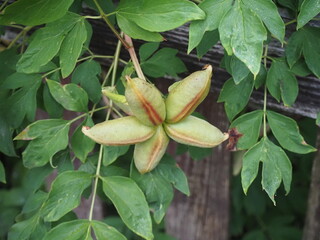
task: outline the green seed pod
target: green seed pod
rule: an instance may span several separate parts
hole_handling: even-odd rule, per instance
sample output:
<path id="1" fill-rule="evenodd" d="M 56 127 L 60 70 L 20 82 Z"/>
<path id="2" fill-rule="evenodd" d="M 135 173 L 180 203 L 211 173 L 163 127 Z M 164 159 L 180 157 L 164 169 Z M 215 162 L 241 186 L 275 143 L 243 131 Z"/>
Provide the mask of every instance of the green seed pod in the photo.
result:
<path id="1" fill-rule="evenodd" d="M 125 95 L 131 110 L 136 117 L 144 124 L 151 126 L 155 126 L 161 124 L 164 120 L 166 115 L 165 104 L 161 94 L 157 88 L 153 85 L 141 79 L 137 78 L 133 78 L 127 77 L 127 85 Z"/>
<path id="2" fill-rule="evenodd" d="M 154 169 L 158 164 L 165 152 L 168 144 L 169 143 L 169 139 L 164 130 L 162 126 L 163 125 L 159 125 L 155 133 L 151 138 L 144 142 L 136 144 L 134 152 L 134 159 L 135 165 L 140 173 L 145 173 L 150 171 Z"/>
<path id="3" fill-rule="evenodd" d="M 195 72 L 179 82 L 174 84 L 169 88 L 169 92 L 168 96 L 166 100 L 166 122 L 171 123 L 175 123 L 183 119 L 191 114 L 195 109 L 204 99 L 208 94 L 210 87 L 211 83 L 212 69 L 211 65 L 207 65 L 205 70 Z"/>
<path id="4" fill-rule="evenodd" d="M 96 142 L 100 144 L 113 146 L 122 145 L 126 145 L 138 143 L 145 141 L 151 137 L 155 133 L 155 128 L 151 127 L 141 124 L 137 118 L 132 116 L 123 117 L 118 119 L 107 121 L 94 125 L 92 128 L 84 126 L 81 131 L 87 136 Z"/>
<path id="5" fill-rule="evenodd" d="M 210 148 L 220 144 L 224 141 L 229 137 L 227 133 L 223 133 L 217 128 L 206 121 L 193 116 L 189 116 L 183 120 L 173 124 L 164 124 L 165 130 L 169 137 L 178 142 L 184 144 L 205 148 Z"/>

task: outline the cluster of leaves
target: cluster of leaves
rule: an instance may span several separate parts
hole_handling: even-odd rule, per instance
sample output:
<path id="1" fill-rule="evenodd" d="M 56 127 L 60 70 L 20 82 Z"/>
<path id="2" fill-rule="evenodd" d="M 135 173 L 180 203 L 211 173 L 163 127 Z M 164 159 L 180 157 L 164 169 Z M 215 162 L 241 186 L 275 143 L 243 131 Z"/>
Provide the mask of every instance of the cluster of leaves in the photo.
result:
<path id="1" fill-rule="evenodd" d="M 298 240 L 302 239 L 302 230 L 304 225 L 304 221 L 307 208 L 308 191 L 310 184 L 310 175 L 314 154 L 301 155 L 292 153 L 288 153 L 294 167 L 291 192 L 288 196 L 284 196 L 284 189 L 280 188 L 278 193 L 277 202 L 277 207 L 275 208 L 266 195 L 262 192 L 258 182 L 256 180 L 250 188 L 246 196 L 243 195 L 242 190 L 238 165 L 241 159 L 235 155 L 234 162 L 234 176 L 232 180 L 232 212 L 230 233 L 231 239 L 256 240 L 265 240 L 272 239 L 276 240 L 287 239 Z M 317 133 L 317 128 L 314 124 L 313 120 L 309 119 L 303 119 L 298 122 L 302 134 L 313 147 L 316 143 Z M 275 139 L 271 135 L 270 139 Z"/>
<path id="2" fill-rule="evenodd" d="M 137 235 L 145 239 L 170 239 L 170 237 L 156 231 L 164 229 L 152 226 L 161 222 L 173 197 L 173 187 L 189 196 L 188 184 L 185 175 L 170 156 L 166 155 L 154 171 L 141 176 L 132 164 L 132 150 L 128 147 L 100 147 L 100 154 L 96 152 L 95 144 L 81 133 L 81 126 L 93 126 L 93 120 L 102 121 L 100 117 L 92 118 L 94 113 L 100 110 L 109 109 L 108 118 L 113 108 L 102 101 L 101 89 L 106 83 L 117 86 L 120 93 L 123 88 L 122 79 L 125 74 L 134 74 L 132 62 L 127 63 L 121 75 L 118 67 L 119 51 L 113 56 L 96 55 L 89 49 L 93 29 L 87 19 L 103 19 L 113 32 L 123 41 L 115 26 L 132 38 L 153 42 L 141 46 L 139 53 L 142 70 L 150 79 L 167 75 L 176 76 L 186 70 L 184 64 L 176 57 L 177 51 L 169 48 L 158 49 L 163 38 L 161 34 L 191 21 L 188 52 L 196 48 L 198 56 L 203 56 L 219 39 L 227 52 L 222 64 L 232 76 L 224 85 L 218 101 L 223 102 L 232 128 L 242 136 L 236 144 L 237 149 L 248 150 L 243 158 L 242 185 L 245 193 L 258 174 L 260 161 L 263 163 L 261 184 L 273 201 L 275 193 L 283 180 L 286 192 L 290 190 L 292 166 L 284 149 L 292 152 L 307 153 L 316 150 L 304 142 L 294 120 L 266 109 L 254 111 L 236 118 L 247 104 L 254 87 L 257 89 L 264 86 L 274 98 L 288 107 L 294 103 L 298 93 L 297 76 L 320 75 L 316 64 L 319 60 L 319 27 L 304 26 L 320 11 L 319 4 L 314 7 L 311 0 L 299 1 L 279 0 L 278 4 L 288 8 L 293 14 L 297 15 L 298 30 L 285 41 L 285 25 L 274 2 L 270 0 L 204 0 L 198 5 L 188 0 L 121 0 L 117 7 L 111 0 L 67 0 L 63 1 L 49 0 L 20 0 L 6 6 L 7 0 L 0 8 L 0 25 L 20 29 L 17 37 L 0 52 L 1 69 L 0 77 L 0 150 L 5 156 L 5 165 L 20 168 L 25 180 L 13 182 L 16 175 L 6 179 L 4 166 L 0 161 L 0 181 L 9 183 L 12 188 L 1 192 L 0 217 L 5 224 L 0 233 L 2 238 L 10 227 L 8 239 L 92 239 L 93 233 L 97 239 L 135 239 L 129 234 L 125 236 L 116 229 L 103 222 L 91 219 L 96 192 L 102 198 L 114 205 L 121 219 L 118 229 L 123 228 L 123 224 Z M 280 58 L 273 58 L 270 68 L 260 63 L 262 59 L 267 60 L 267 43 L 274 37 L 285 45 L 285 54 Z M 91 189 L 93 198 L 88 219 L 78 219 L 71 211 L 79 205 L 81 196 L 90 197 Z M 58 174 L 47 194 L 42 187 L 44 180 L 53 170 L 52 166 L 57 166 Z M 96 58 L 115 59 L 103 80 L 102 69 Z M 96 9 L 97 16 L 81 16 L 82 6 Z M 197 160 L 208 153 L 189 147 L 189 152 Z M 266 118 L 279 145 L 266 136 Z M 50 119 L 35 121 L 37 109 L 42 109 Z M 75 171 L 73 164 L 75 158 L 80 159 L 80 167 Z M 72 120 L 64 120 L 66 110 L 74 116 Z M 264 128 L 264 136 L 259 140 L 260 128 Z M 69 130 L 76 122 L 78 127 L 73 131 Z M 180 146 L 180 153 L 186 150 L 186 146 Z M 27 34 L 31 29 L 36 30 L 31 36 Z M 115 110 L 113 114 L 122 114 Z"/>

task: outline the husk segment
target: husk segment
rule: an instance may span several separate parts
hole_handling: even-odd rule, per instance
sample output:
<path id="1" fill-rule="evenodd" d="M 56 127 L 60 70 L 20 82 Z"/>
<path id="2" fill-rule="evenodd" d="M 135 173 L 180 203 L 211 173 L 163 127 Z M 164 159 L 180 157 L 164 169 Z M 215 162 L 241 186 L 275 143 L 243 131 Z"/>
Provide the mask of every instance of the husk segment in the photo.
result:
<path id="1" fill-rule="evenodd" d="M 165 104 L 161 94 L 158 89 L 151 84 L 141 79 L 137 78 L 133 78 L 127 77 L 127 85 L 125 93 L 126 98 L 131 109 L 134 115 L 144 124 L 151 126 L 155 126 L 161 124 L 164 120 L 166 115 Z"/>
<path id="2" fill-rule="evenodd" d="M 139 143 L 145 141 L 151 137 L 155 133 L 155 128 L 151 127 L 141 124 L 137 118 L 132 116 L 125 117 L 113 120 L 103 122 L 95 125 L 91 128 L 84 126 L 81 131 L 87 136 L 96 142 L 100 144 L 113 146 L 122 145 L 126 145 Z"/>
<path id="3" fill-rule="evenodd" d="M 171 123 L 175 123 L 183 119 L 192 113 L 195 109 L 204 99 L 207 95 L 209 91 L 211 83 L 212 69 L 211 65 L 207 65 L 205 70 L 195 72 L 179 82 L 175 83 L 169 88 L 169 92 L 168 96 L 166 100 L 166 122 Z"/>
<path id="4" fill-rule="evenodd" d="M 165 152 L 168 144 L 169 143 L 169 139 L 164 130 L 162 126 L 163 125 L 159 125 L 155 133 L 151 138 L 144 142 L 136 144 L 134 152 L 134 159 L 135 165 L 139 172 L 141 173 L 145 173 L 150 171 L 154 169 L 158 164 Z"/>
<path id="5" fill-rule="evenodd" d="M 224 141 L 229 137 L 227 133 L 222 133 L 219 129 L 207 122 L 199 118 L 192 116 L 188 116 L 187 118 L 174 124 L 164 124 L 164 128 L 169 137 L 178 142 L 184 144 L 205 148 L 210 148 L 218 145 Z"/>
<path id="6" fill-rule="evenodd" d="M 133 115 L 133 114 L 124 95 L 118 94 L 118 93 L 115 87 L 105 87 L 102 89 L 102 93 L 111 100 L 112 100 L 114 104 L 127 114 L 129 115 Z"/>

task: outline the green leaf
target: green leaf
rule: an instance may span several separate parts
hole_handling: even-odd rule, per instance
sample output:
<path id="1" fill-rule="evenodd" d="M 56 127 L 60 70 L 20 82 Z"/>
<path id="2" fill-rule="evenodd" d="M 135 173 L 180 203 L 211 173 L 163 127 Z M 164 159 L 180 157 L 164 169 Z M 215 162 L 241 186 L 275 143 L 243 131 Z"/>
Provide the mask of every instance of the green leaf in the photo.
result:
<path id="1" fill-rule="evenodd" d="M 41 81 L 42 78 L 41 75 L 37 74 L 27 74 L 23 73 L 15 72 L 5 79 L 1 85 L 1 88 L 6 89 L 16 89 L 24 87 L 29 87 L 37 82 Z"/>
<path id="2" fill-rule="evenodd" d="M 28 219 L 17 223 L 12 226 L 8 234 L 8 240 L 27 240 L 33 232 L 38 224 L 39 220 L 39 215 L 37 214 Z"/>
<path id="3" fill-rule="evenodd" d="M 103 165 L 106 166 L 110 165 L 111 164 L 115 161 L 121 156 L 125 154 L 129 149 L 130 146 L 129 145 L 125 145 L 123 146 L 104 146 L 103 160 Z"/>
<path id="4" fill-rule="evenodd" d="M 120 15 L 117 15 L 117 22 L 119 26 L 120 29 L 125 33 L 134 39 L 139 39 L 147 41 L 155 42 L 159 42 L 164 40 L 164 39 L 160 33 L 154 32 L 149 31 L 142 28 L 134 22 Z"/>
<path id="5" fill-rule="evenodd" d="M 255 231 L 250 231 L 250 232 L 245 234 L 245 236 L 241 239 L 244 240 L 267 240 L 267 239 L 263 231 L 261 230 L 253 230 Z"/>
<path id="6" fill-rule="evenodd" d="M 77 128 L 74 133 L 71 139 L 71 146 L 74 153 L 76 157 L 80 159 L 83 163 L 85 162 L 89 153 L 94 149 L 95 143 L 95 142 L 83 134 L 81 130 L 83 126 L 87 126 L 92 127 L 94 124 L 91 118 L 87 117 Z"/>
<path id="7" fill-rule="evenodd" d="M 82 112 L 86 112 L 88 109 L 88 96 L 86 92 L 80 87 L 77 85 L 72 83 L 64 85 L 62 85 L 59 83 L 53 80 L 47 80 L 47 83 L 51 94 L 57 102 L 61 104 L 64 108 L 71 111 Z"/>
<path id="8" fill-rule="evenodd" d="M 238 113 L 244 109 L 248 102 L 253 89 L 254 81 L 253 82 L 253 77 L 250 73 L 248 76 L 237 85 L 235 84 L 233 79 L 229 79 L 229 80 L 225 82 L 219 96 L 218 102 L 225 102 L 224 107 L 229 120 L 232 121 L 232 120 Z M 241 94 L 237 93 L 241 92 Z"/>
<path id="9" fill-rule="evenodd" d="M 153 32 L 161 32 L 170 30 L 178 27 L 189 21 L 193 20 L 204 19 L 206 14 L 195 4 L 189 1 L 179 0 L 160 0 L 156 1 L 150 0 L 122 0 L 119 5 L 116 12 L 117 17 L 121 16 L 136 23 L 137 25 L 146 30 Z"/>
<path id="10" fill-rule="evenodd" d="M 70 75 L 71 71 L 72 72 L 76 65 L 77 60 L 80 56 L 83 45 L 86 40 L 87 36 L 86 28 L 85 25 L 83 17 L 81 20 L 76 23 L 69 33 L 65 37 L 61 46 L 60 53 L 60 65 L 63 79 Z"/>
<path id="11" fill-rule="evenodd" d="M 158 51 L 151 57 L 145 61 L 141 63 L 141 65 L 143 72 L 147 75 L 151 77 L 162 77 L 166 75 L 175 76 L 178 74 L 186 71 L 186 68 L 183 62 L 176 55 L 178 52 L 178 50 L 170 48 L 163 48 Z"/>
<path id="12" fill-rule="evenodd" d="M 320 12 L 320 0 L 304 0 L 300 8 L 300 12 L 297 19 L 297 29 L 301 28 L 302 27 Z"/>
<path id="13" fill-rule="evenodd" d="M 317 44 L 320 40 L 320 33 L 319 28 L 313 27 L 304 27 L 293 33 L 288 42 L 286 49 L 286 55 L 289 66 L 292 67 L 298 61 L 302 54 L 304 55 L 305 61 L 309 69 L 320 79 L 320 72 L 319 68 L 317 64 L 320 60 L 320 48 L 319 44 Z"/>
<path id="14" fill-rule="evenodd" d="M 9 124 L 5 118 L 4 114 L 6 113 L 0 109 L 0 152 L 1 152 L 9 156 L 16 156 L 16 155 L 12 139 L 12 135 L 13 131 L 12 128 L 11 130 Z"/>
<path id="15" fill-rule="evenodd" d="M 166 211 L 168 208 L 173 198 L 173 189 L 170 182 L 156 170 L 144 174 L 140 174 L 133 165 L 131 173 L 131 177 L 138 185 L 144 193 L 147 201 L 153 214 L 156 223 L 160 223 L 165 215 Z"/>
<path id="16" fill-rule="evenodd" d="M 241 179 L 244 192 L 247 193 L 248 189 L 253 181 L 256 177 L 258 173 L 259 167 L 259 162 L 263 162 L 262 175 L 262 186 L 269 196 L 269 197 L 275 204 L 275 200 L 274 198 L 276 190 L 278 189 L 282 180 L 287 194 L 290 190 L 290 186 L 292 177 L 292 168 L 291 163 L 286 154 L 281 148 L 272 143 L 267 137 L 263 137 L 259 142 L 246 152 L 243 159 L 243 165 L 241 175 Z"/>
<path id="17" fill-rule="evenodd" d="M 30 73 L 39 72 L 42 66 L 46 65 L 59 51 L 61 45 L 64 39 L 66 34 L 71 30 L 76 23 L 82 19 L 82 17 L 78 15 L 72 13 L 68 13 L 63 17 L 54 22 L 47 24 L 46 27 L 42 28 L 35 32 L 34 37 L 26 50 L 20 59 L 17 64 L 17 71 L 19 72 Z"/>
<path id="18" fill-rule="evenodd" d="M 246 65 L 254 75 L 257 75 L 259 71 L 263 48 L 263 43 L 267 38 L 267 32 L 261 21 L 259 17 L 240 1 L 235 1 L 235 3 L 231 9 L 226 13 L 220 23 L 219 27 L 220 39 L 222 44 L 230 56 L 233 52 L 242 62 L 244 62 Z"/>
<path id="19" fill-rule="evenodd" d="M 235 128 L 235 130 L 239 132 L 239 134 L 242 134 L 237 143 L 237 149 L 240 150 L 248 149 L 252 147 L 253 145 L 257 143 L 260 131 L 263 114 L 263 110 L 257 110 L 252 112 L 244 114 L 232 122 L 231 126 L 230 124 L 230 129 Z"/>
<path id="20" fill-rule="evenodd" d="M 188 184 L 188 180 L 186 176 L 179 166 L 178 166 L 176 162 L 172 157 L 168 155 L 164 155 L 159 164 L 156 168 L 155 171 L 159 172 L 162 176 L 164 176 L 167 180 L 171 182 L 176 189 L 188 196 L 190 195 L 189 185 Z"/>
<path id="21" fill-rule="evenodd" d="M 197 52 L 197 54 L 198 58 L 202 58 L 209 50 L 210 48 L 216 44 L 219 40 L 219 34 L 218 30 L 212 30 L 214 31 L 209 31 L 205 33 L 202 39 L 196 48 Z"/>
<path id="22" fill-rule="evenodd" d="M 0 182 L 5 183 L 6 183 L 6 180 L 5 169 L 2 162 L 0 160 Z"/>
<path id="23" fill-rule="evenodd" d="M 316 123 L 319 127 L 320 123 L 320 111 L 317 115 L 316 122 Z"/>
<path id="24" fill-rule="evenodd" d="M 212 152 L 213 148 L 204 148 L 192 146 L 188 146 L 188 150 L 190 155 L 193 160 L 201 160 L 208 156 L 212 154 Z"/>
<path id="25" fill-rule="evenodd" d="M 233 55 L 231 56 L 227 56 L 227 54 L 224 58 L 225 64 L 228 71 L 232 76 L 235 83 L 235 84 L 239 84 L 242 80 L 246 78 L 250 72 L 250 71 L 243 62 Z"/>
<path id="26" fill-rule="evenodd" d="M 278 11 L 278 9 L 274 2 L 271 0 L 243 0 L 244 4 L 259 16 L 259 17 L 264 23 L 267 27 L 270 32 L 281 42 L 283 43 L 285 34 L 285 26 L 283 21 Z"/>
<path id="27" fill-rule="evenodd" d="M 97 221 L 93 220 L 91 224 L 95 234 L 97 240 L 104 240 L 108 239 L 113 240 L 126 240 L 128 239 L 119 232 L 119 231 L 112 227 L 102 222 Z"/>
<path id="28" fill-rule="evenodd" d="M 33 26 L 42 24 L 54 21 L 60 18 L 65 15 L 68 9 L 74 1 L 72 0 L 66 0 L 61 2 L 54 0 L 20 0 L 15 2 L 4 9 L 4 14 L 0 16 L 0 25 L 7 25 L 15 23 L 16 24 L 21 24 L 29 26 Z M 24 14 L 18 14 L 22 12 Z"/>
<path id="29" fill-rule="evenodd" d="M 95 61 L 91 60 L 84 62 L 77 66 L 73 74 L 72 75 L 72 83 L 80 84 L 81 87 L 86 91 L 88 95 L 90 100 L 95 103 L 99 102 L 101 98 L 101 85 L 99 81 L 99 76 L 101 73 L 101 67 L 99 63 Z"/>
<path id="30" fill-rule="evenodd" d="M 16 87 L 20 84 L 24 85 L 20 89 L 16 90 L 7 100 L 6 107 L 5 105 L 7 122 L 14 128 L 16 128 L 21 125 L 22 122 L 26 117 L 29 122 L 34 121 L 37 105 L 36 97 L 38 88 L 40 87 L 42 78 L 41 79 L 41 75 L 35 74 L 30 75 L 25 79 L 28 80 L 26 84 L 14 82 L 18 84 L 11 83 Z M 20 76 L 14 80 L 23 80 L 24 75 L 16 74 Z"/>
<path id="31" fill-rule="evenodd" d="M 48 85 L 43 85 L 43 102 L 45 109 L 51 118 L 62 118 L 63 114 L 63 108 L 52 96 L 49 90 L 49 89 Z"/>
<path id="32" fill-rule="evenodd" d="M 74 220 L 69 222 L 65 222 L 55 227 L 48 232 L 45 236 L 43 240 L 49 240 L 66 239 L 70 240 L 89 239 L 85 237 L 89 235 L 90 235 L 90 221 L 86 219 L 77 219 L 79 220 Z"/>
<path id="33" fill-rule="evenodd" d="M 147 202 L 143 193 L 134 181 L 129 178 L 116 176 L 111 177 L 102 177 L 103 185 L 103 191 L 110 199 L 115 206 L 120 216 L 126 225 L 134 232 L 138 235 L 148 240 L 153 239 L 151 218 L 149 212 L 149 208 Z"/>
<path id="34" fill-rule="evenodd" d="M 159 47 L 160 43 L 156 42 L 154 43 L 146 43 L 142 45 L 141 46 L 139 49 L 139 53 L 140 61 L 142 62 L 148 59 Z"/>
<path id="35" fill-rule="evenodd" d="M 298 76 L 305 77 L 311 74 L 312 74 L 312 73 L 305 62 L 304 59 L 301 58 L 292 66 L 291 71 L 292 73 Z"/>
<path id="36" fill-rule="evenodd" d="M 266 82 L 268 90 L 269 90 L 270 94 L 280 102 L 280 98 L 281 98 L 285 106 L 291 106 L 295 101 L 298 95 L 299 88 L 297 80 L 293 73 L 292 74 L 286 62 L 282 59 L 274 59 L 268 73 Z"/>
<path id="37" fill-rule="evenodd" d="M 267 75 L 267 71 L 265 66 L 263 65 L 262 64 L 259 72 L 254 81 L 255 88 L 257 89 L 264 85 L 266 81 Z"/>
<path id="38" fill-rule="evenodd" d="M 296 122 L 292 119 L 281 114 L 272 111 L 268 111 L 267 114 L 268 122 L 273 133 L 276 138 L 279 142 L 282 147 L 290 151 L 297 153 L 304 154 L 316 151 L 315 147 L 308 145 L 300 134 L 298 126 Z"/>
<path id="39" fill-rule="evenodd" d="M 203 20 L 192 21 L 190 25 L 189 34 L 189 38 L 188 53 L 190 53 L 193 49 L 199 45 L 204 36 L 206 32 L 214 30 L 218 28 L 221 20 L 225 14 L 232 6 L 233 0 L 206 0 L 201 2 L 198 6 L 200 8 L 206 13 L 206 18 Z"/>
<path id="40" fill-rule="evenodd" d="M 20 56 L 19 54 L 18 56 L 17 49 L 15 48 L 9 48 L 11 49 L 7 49 L 0 52 L 0 63 L 1 61 L 0 70 L 0 85 L 4 79 L 5 80 L 9 75 L 10 75 L 15 72 L 16 68 L 17 61 L 19 60 Z"/>
<path id="41" fill-rule="evenodd" d="M 42 207 L 41 214 L 44 218 L 44 220 L 50 222 L 59 220 L 63 216 L 67 213 L 75 208 L 80 204 L 80 200 L 82 193 L 86 188 L 90 186 L 92 180 L 92 176 L 91 174 L 79 171 L 69 171 L 59 174 L 52 184 L 49 194 L 48 198 Z"/>
<path id="42" fill-rule="evenodd" d="M 68 134 L 70 126 L 66 120 L 54 119 L 49 119 L 47 120 L 40 120 L 33 123 L 23 130 L 19 135 L 15 137 L 15 140 L 32 140 L 22 154 L 23 160 L 24 165 L 28 168 L 43 166 L 50 161 L 51 162 L 53 155 L 59 151 L 67 147 L 68 143 Z"/>
<path id="43" fill-rule="evenodd" d="M 26 213 L 30 213 L 40 208 L 41 206 L 47 198 L 48 194 L 40 190 L 33 194 L 30 194 L 27 200 L 24 205 L 21 213 L 26 214 Z"/>

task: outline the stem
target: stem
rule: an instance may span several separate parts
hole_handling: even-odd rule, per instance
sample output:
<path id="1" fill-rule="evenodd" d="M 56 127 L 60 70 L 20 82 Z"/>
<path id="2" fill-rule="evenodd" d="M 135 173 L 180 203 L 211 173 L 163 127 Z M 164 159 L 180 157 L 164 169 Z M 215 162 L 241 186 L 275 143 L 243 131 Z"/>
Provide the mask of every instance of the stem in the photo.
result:
<path id="1" fill-rule="evenodd" d="M 266 137 L 267 135 L 267 130 L 266 132 L 267 127 L 266 120 L 267 111 L 266 113 L 267 107 L 267 86 L 265 83 L 264 90 L 264 97 L 263 114 L 263 136 Z M 264 59 L 264 66 L 267 67 L 267 59 L 268 49 L 268 45 L 265 46 Z"/>
<path id="2" fill-rule="evenodd" d="M 11 42 L 7 48 L 8 49 L 9 49 L 19 40 L 21 36 L 30 30 L 31 28 L 32 27 L 28 26 L 24 28 L 23 29 L 18 35 L 17 33 L 17 35 Z"/>
<path id="3" fill-rule="evenodd" d="M 123 36 L 125 37 L 126 42 L 128 42 L 131 47 L 127 49 L 129 53 L 135 69 L 137 74 L 140 79 L 146 80 L 146 79 L 142 71 L 141 67 L 139 63 L 139 61 L 136 55 L 132 41 L 132 39 L 127 35 Z"/>
<path id="4" fill-rule="evenodd" d="M 85 19 L 100 19 L 103 17 L 100 15 L 98 16 L 84 16 Z"/>
<path id="5" fill-rule="evenodd" d="M 285 23 L 285 26 L 287 26 L 296 22 L 297 22 L 297 19 L 294 19 L 290 21 Z"/>
<path id="6" fill-rule="evenodd" d="M 93 217 L 93 212 L 96 196 L 97 189 L 99 177 L 100 177 L 100 170 L 102 161 L 103 153 L 103 147 L 104 146 L 100 145 L 99 156 L 97 166 L 94 183 L 92 199 L 89 214 L 89 218 L 88 216 L 89 221 L 92 221 Z M 110 69 L 113 69 L 112 74 L 111 86 L 114 86 L 115 84 L 116 73 L 119 60 L 119 58 L 121 47 L 121 43 L 122 43 L 119 39 L 117 46 L 114 57 L 113 65 L 114 66 L 108 70 L 111 71 Z M 110 101 L 110 106 L 106 117 L 106 121 L 108 121 L 109 120 L 112 109 L 112 101 Z M 103 85 L 105 84 L 107 77 L 106 77 L 103 83 Z M 109 74 L 106 75 L 110 75 L 110 72 Z M 94 0 L 95 2 L 97 1 L 95 0 Z"/>
<path id="7" fill-rule="evenodd" d="M 130 48 L 129 44 L 122 38 L 120 34 L 115 28 L 108 18 L 106 14 L 105 14 L 103 10 L 97 1 L 98 0 L 93 0 L 101 16 L 104 20 L 108 26 L 111 30 L 121 42 L 127 49 Z"/>
<path id="8" fill-rule="evenodd" d="M 0 7 L 0 12 L 4 9 L 9 0 L 5 0 L 4 2 Z"/>
<path id="9" fill-rule="evenodd" d="M 108 106 L 104 106 L 102 107 L 88 111 L 89 112 L 80 115 L 71 120 L 68 124 L 70 124 L 88 115 L 88 114 L 92 114 L 91 113 L 99 111 L 104 109 L 111 108 Z"/>

